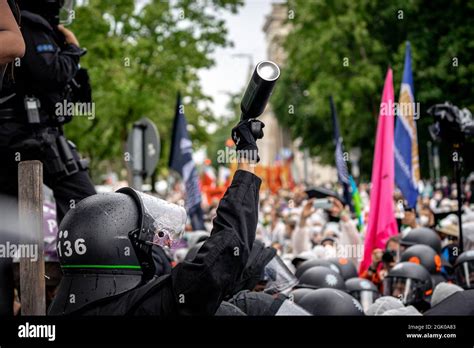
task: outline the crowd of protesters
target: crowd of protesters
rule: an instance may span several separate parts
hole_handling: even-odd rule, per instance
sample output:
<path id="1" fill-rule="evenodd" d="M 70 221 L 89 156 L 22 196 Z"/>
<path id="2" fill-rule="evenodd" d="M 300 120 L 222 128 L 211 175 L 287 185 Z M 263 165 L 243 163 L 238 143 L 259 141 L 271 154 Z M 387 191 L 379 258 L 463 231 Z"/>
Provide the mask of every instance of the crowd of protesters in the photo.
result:
<path id="1" fill-rule="evenodd" d="M 234 296 L 225 300 L 216 315 L 309 315 L 377 315 L 468 314 L 469 306 L 452 305 L 448 300 L 455 301 L 463 292 L 467 296 L 474 287 L 474 207 L 470 180 L 465 185 L 463 215 L 464 254 L 459 251 L 459 233 L 455 187 L 444 176 L 436 186 L 425 180 L 420 186 L 420 194 L 416 210 L 405 209 L 400 193 L 394 195 L 395 212 L 400 232 L 386 241 L 385 248 L 372 250 L 372 262 L 367 270 L 359 269 L 364 253 L 364 240 L 369 210 L 370 184 L 360 184 L 359 189 L 363 208 L 361 222 L 341 198 L 341 187 L 326 184 L 325 190 L 335 193 L 329 197 L 327 207 L 317 207 L 315 198 L 309 198 L 306 187 L 298 185 L 292 190 L 281 190 L 276 193 L 261 191 L 255 244 L 240 288 L 235 290 Z M 161 271 L 165 274 L 184 260 L 192 260 L 209 236 L 218 205 L 217 200 L 204 209 L 206 230 L 194 231 L 188 223 L 184 238 L 162 254 Z M 51 301 L 61 274 L 55 253 L 55 236 L 58 228 L 53 228 L 46 236 L 47 268 L 50 278 L 47 282 Z M 165 198 L 174 203 L 183 204 L 184 194 L 179 184 Z M 286 305 L 272 313 L 268 310 L 277 299 Z M 321 303 L 334 303 L 344 298 L 342 307 L 321 305 Z M 406 268 L 405 273 L 396 270 L 399 265 Z M 416 269 L 407 268 L 406 263 L 413 264 Z M 18 313 L 20 307 L 18 300 L 15 308 Z M 458 262 L 460 254 L 466 262 Z M 47 220 L 55 221 L 53 213 Z M 46 214 L 54 209 L 45 209 Z M 470 297 L 461 301 L 472 301 Z"/>
<path id="2" fill-rule="evenodd" d="M 304 295 L 318 296 L 313 291 L 326 289 L 318 295 L 331 303 L 326 292 L 340 295 L 341 291 L 359 301 L 365 315 L 380 315 L 390 310 L 386 315 L 463 314 L 466 307 L 447 305 L 443 301 L 457 292 L 474 287 L 474 198 L 472 194 L 473 181 L 469 177 L 464 186 L 462 211 L 464 250 L 460 259 L 456 185 L 443 176 L 436 185 L 427 180 L 420 183 L 419 197 L 416 209 L 407 209 L 402 196 L 397 190 L 394 195 L 395 214 L 399 233 L 385 241 L 385 249 L 374 249 L 369 269 L 359 269 L 364 253 L 364 239 L 368 221 L 370 202 L 370 184 L 360 184 L 359 189 L 362 205 L 362 218 L 358 219 L 349 205 L 343 205 L 342 188 L 337 185 L 327 185 L 323 188 L 334 193 L 328 198 L 329 206 L 321 208 L 317 205 L 318 199 L 308 197 L 308 189 L 302 185 L 298 185 L 292 190 L 281 190 L 276 193 L 262 191 L 260 197 L 259 217 L 256 238 L 265 248 L 274 251 L 295 278 L 290 282 L 291 276 L 287 276 L 287 288 L 280 292 L 312 314 L 350 315 L 353 309 L 328 311 L 317 306 L 318 300 L 310 301 L 305 307 Z M 181 262 L 191 250 L 198 248 L 207 237 L 208 231 L 188 231 L 185 243 L 173 252 L 175 264 Z M 261 278 L 251 292 L 266 290 L 271 272 L 262 267 Z M 208 206 L 206 226 L 210 226 L 217 207 L 217 202 Z M 175 192 L 171 198 L 179 202 L 180 195 Z M 415 269 L 405 263 L 415 264 Z M 397 272 L 398 267 L 407 269 Z"/>

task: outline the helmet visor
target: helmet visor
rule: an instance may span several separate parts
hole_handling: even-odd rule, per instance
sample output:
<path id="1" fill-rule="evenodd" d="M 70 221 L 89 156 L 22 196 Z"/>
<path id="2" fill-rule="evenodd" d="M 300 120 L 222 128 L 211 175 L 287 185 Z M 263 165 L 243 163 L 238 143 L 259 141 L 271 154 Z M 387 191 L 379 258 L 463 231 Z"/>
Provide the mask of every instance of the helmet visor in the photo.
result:
<path id="1" fill-rule="evenodd" d="M 384 296 L 392 296 L 397 298 L 401 300 L 403 304 L 407 305 L 415 302 L 416 296 L 415 295 L 413 280 L 409 278 L 391 277 L 386 277 L 384 280 Z"/>
<path id="2" fill-rule="evenodd" d="M 279 293 L 292 288 L 296 285 L 298 281 L 297 279 L 284 263 L 278 255 L 275 255 L 269 263 L 265 266 L 264 273 L 264 279 L 266 282 L 264 292 L 271 294 Z"/>
<path id="3" fill-rule="evenodd" d="M 142 228 L 141 235 L 146 234 L 146 241 L 163 247 L 167 246 L 172 247 L 178 240 L 182 238 L 184 232 L 187 215 L 184 208 L 147 194 L 141 192 L 137 192 L 143 205 L 143 209 Z"/>
<path id="4" fill-rule="evenodd" d="M 368 310 L 369 307 L 379 296 L 378 292 L 366 290 L 361 290 L 363 291 L 358 292 L 359 298 L 356 298 L 361 304 L 364 310 L 364 312 Z"/>
<path id="5" fill-rule="evenodd" d="M 474 288 L 474 260 L 470 260 L 472 261 L 467 261 L 460 264 L 456 267 L 455 273 L 457 285 L 458 285 L 466 289 Z"/>
<path id="6" fill-rule="evenodd" d="M 71 25 L 75 17 L 74 7 L 75 5 L 75 0 L 63 0 L 64 3 L 60 9 L 59 16 L 60 24 L 67 26 L 67 25 Z"/>

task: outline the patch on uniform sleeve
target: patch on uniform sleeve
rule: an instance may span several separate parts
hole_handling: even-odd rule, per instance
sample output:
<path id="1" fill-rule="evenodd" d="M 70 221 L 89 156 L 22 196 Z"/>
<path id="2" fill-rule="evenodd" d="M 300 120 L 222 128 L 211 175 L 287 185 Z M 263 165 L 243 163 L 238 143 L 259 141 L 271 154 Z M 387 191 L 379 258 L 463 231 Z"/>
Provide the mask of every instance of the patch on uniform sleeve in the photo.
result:
<path id="1" fill-rule="evenodd" d="M 53 44 L 40 44 L 36 46 L 36 49 L 37 53 L 54 53 L 56 50 Z"/>

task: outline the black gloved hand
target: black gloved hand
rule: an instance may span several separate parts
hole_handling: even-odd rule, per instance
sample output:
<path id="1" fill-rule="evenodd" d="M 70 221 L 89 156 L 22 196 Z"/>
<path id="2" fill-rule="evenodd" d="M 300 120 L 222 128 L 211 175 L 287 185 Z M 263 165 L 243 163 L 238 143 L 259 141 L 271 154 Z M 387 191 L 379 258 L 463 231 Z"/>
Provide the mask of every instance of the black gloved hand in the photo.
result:
<path id="1" fill-rule="evenodd" d="M 257 139 L 263 138 L 263 128 L 265 127 L 264 123 L 255 119 L 247 119 L 241 121 L 232 129 L 232 133 L 231 135 L 236 147 L 238 158 L 245 158 L 250 161 L 259 162 L 258 149 L 256 142 Z"/>

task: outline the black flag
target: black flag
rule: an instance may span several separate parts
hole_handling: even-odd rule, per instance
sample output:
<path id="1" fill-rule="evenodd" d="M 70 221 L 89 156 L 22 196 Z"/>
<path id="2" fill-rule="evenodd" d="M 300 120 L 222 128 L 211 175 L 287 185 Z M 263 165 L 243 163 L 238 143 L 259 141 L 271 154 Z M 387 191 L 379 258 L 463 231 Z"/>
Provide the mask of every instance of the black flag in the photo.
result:
<path id="1" fill-rule="evenodd" d="M 169 167 L 177 172 L 181 175 L 185 185 L 186 194 L 185 207 L 190 218 L 193 230 L 205 230 L 203 214 L 201 207 L 201 192 L 199 186 L 197 169 L 192 157 L 192 144 L 187 129 L 187 122 L 184 113 L 184 107 L 181 102 L 180 94 L 178 93 L 174 123 L 173 128 Z"/>
<path id="2" fill-rule="evenodd" d="M 335 150 L 335 156 L 336 164 L 338 175 L 338 180 L 343 185 L 344 194 L 343 192 L 345 203 L 351 207 L 351 211 L 353 208 L 351 202 L 351 193 L 349 189 L 350 182 L 348 169 L 344 157 L 343 141 L 339 131 L 339 127 L 337 119 L 337 115 L 334 103 L 332 96 L 330 96 L 330 103 L 333 125 L 334 136 Z"/>

